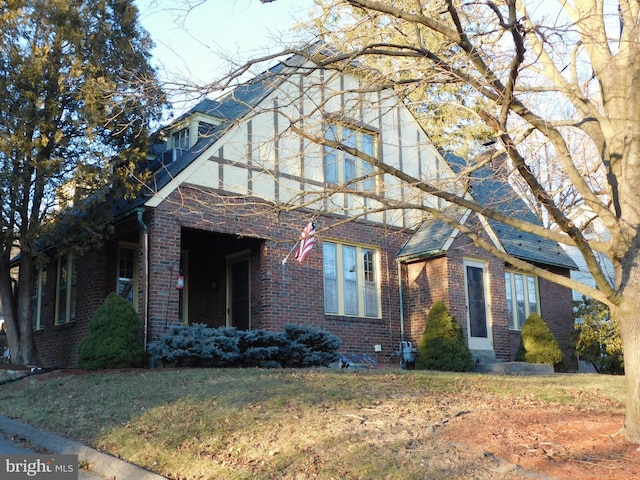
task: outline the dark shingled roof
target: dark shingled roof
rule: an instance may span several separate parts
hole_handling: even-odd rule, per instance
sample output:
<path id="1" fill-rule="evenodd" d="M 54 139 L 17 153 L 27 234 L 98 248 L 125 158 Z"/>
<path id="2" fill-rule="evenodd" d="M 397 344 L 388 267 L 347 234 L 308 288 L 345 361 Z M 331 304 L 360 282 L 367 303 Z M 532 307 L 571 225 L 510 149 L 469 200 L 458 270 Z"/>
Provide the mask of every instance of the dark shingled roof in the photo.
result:
<path id="1" fill-rule="evenodd" d="M 557 242 L 531 233 L 526 233 L 491 219 L 487 220 L 507 253 L 517 258 L 530 262 L 573 269 L 577 269 L 575 262 L 571 259 Z M 481 205 L 490 206 L 510 215 L 537 225 L 543 226 L 524 201 L 501 175 L 488 164 L 472 172 L 468 180 L 471 196 Z M 452 227 L 439 220 L 433 220 L 424 223 L 402 248 L 398 254 L 399 258 L 422 255 L 428 257 L 444 251 L 446 241 L 454 231 Z M 445 158 L 456 173 L 462 171 L 467 165 L 465 160 L 453 154 L 446 154 Z"/>
<path id="2" fill-rule="evenodd" d="M 250 112 L 286 78 L 285 69 L 301 64 L 304 59 L 299 56 L 293 56 L 283 62 L 279 63 L 262 74 L 238 86 L 231 91 L 217 99 L 205 99 L 199 102 L 172 123 L 174 124 L 196 113 L 205 114 L 220 119 L 221 123 L 208 131 L 206 135 L 199 139 L 196 144 L 174 161 L 162 163 L 162 152 L 157 145 L 152 146 L 151 152 L 158 157 L 147 165 L 153 175 L 146 193 L 144 188 L 139 196 L 132 200 L 123 200 L 116 205 L 114 212 L 116 216 L 123 215 L 143 205 L 149 198 L 149 190 L 157 191 L 165 186 L 203 153 L 209 147 L 217 142 L 228 129 Z"/>

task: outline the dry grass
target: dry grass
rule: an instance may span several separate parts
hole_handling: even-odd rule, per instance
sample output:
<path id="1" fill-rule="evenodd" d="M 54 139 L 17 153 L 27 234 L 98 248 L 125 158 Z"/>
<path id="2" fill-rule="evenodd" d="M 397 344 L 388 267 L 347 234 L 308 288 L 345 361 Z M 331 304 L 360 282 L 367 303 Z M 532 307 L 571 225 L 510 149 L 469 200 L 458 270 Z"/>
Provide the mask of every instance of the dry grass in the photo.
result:
<path id="1" fill-rule="evenodd" d="M 624 394 L 622 377 L 563 375 L 523 377 L 395 371 L 270 370 L 246 369 L 143 370 L 81 374 L 74 372 L 53 372 L 0 386 L 0 413 L 69 437 L 124 458 L 173 479 L 313 478 L 466 479 L 516 478 L 492 471 L 484 459 L 472 452 L 463 452 L 438 439 L 438 429 L 452 418 L 479 411 L 495 403 L 515 405 L 538 402 L 545 404 L 571 404 L 578 408 L 596 403 L 619 409 Z"/>

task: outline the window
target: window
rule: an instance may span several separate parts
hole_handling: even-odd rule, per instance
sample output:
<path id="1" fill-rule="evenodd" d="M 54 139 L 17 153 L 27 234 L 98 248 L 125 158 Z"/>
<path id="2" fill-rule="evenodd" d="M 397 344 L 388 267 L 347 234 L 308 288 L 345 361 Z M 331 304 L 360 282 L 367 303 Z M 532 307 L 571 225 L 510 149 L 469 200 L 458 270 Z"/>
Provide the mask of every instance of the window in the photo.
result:
<path id="1" fill-rule="evenodd" d="M 76 286 L 77 277 L 76 270 L 75 261 L 72 256 L 63 256 L 58 258 L 56 298 L 56 307 L 55 324 L 59 325 L 71 322 L 75 320 L 75 308 Z"/>
<path id="2" fill-rule="evenodd" d="M 324 288 L 325 313 L 349 316 L 380 317 L 378 252 L 371 248 L 323 241 Z"/>
<path id="3" fill-rule="evenodd" d="M 33 330 L 40 330 L 44 328 L 43 316 L 44 316 L 43 308 L 46 294 L 46 271 L 42 266 L 38 266 L 35 270 L 32 285 L 31 312 Z"/>
<path id="4" fill-rule="evenodd" d="M 521 330 L 526 318 L 532 313 L 540 313 L 539 307 L 538 284 L 537 277 L 520 273 L 510 272 L 505 272 L 505 277 L 507 305 L 509 320 L 509 328 L 513 330 Z"/>
<path id="5" fill-rule="evenodd" d="M 129 302 L 132 306 L 137 307 L 137 299 L 136 295 L 137 291 L 136 285 L 137 281 L 137 260 L 138 256 L 136 246 L 120 245 L 118 249 L 118 264 L 117 291 L 119 295 Z"/>
<path id="6" fill-rule="evenodd" d="M 329 184 L 348 183 L 359 177 L 364 177 L 373 173 L 373 165 L 352 155 L 327 146 L 324 147 L 324 181 Z M 344 126 L 332 125 L 326 130 L 325 139 L 333 141 L 338 141 L 349 147 L 355 148 L 370 156 L 374 156 L 375 150 L 375 135 L 368 132 L 355 130 Z M 356 185 L 349 185 L 353 188 L 357 188 L 364 191 L 371 191 L 375 189 L 375 178 L 369 178 Z"/>
<path id="7" fill-rule="evenodd" d="M 187 127 L 173 133 L 172 138 L 172 148 L 176 149 L 189 150 L 189 128 Z"/>

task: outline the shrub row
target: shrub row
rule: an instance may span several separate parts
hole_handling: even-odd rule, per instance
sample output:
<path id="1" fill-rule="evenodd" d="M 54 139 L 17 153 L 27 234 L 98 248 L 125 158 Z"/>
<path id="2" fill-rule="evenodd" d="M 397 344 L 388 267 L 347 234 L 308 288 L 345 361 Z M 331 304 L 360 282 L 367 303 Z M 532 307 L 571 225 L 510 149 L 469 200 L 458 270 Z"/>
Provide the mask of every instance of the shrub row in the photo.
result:
<path id="1" fill-rule="evenodd" d="M 324 366 L 338 359 L 337 350 L 341 343 L 339 338 L 330 333 L 311 326 L 297 325 L 286 325 L 283 332 L 275 332 L 260 330 L 244 331 L 229 327 L 212 328 L 202 324 L 172 326 L 170 332 L 148 346 L 149 355 L 167 365 L 180 366 L 217 367 L 275 367 L 294 368 L 318 366 Z"/>

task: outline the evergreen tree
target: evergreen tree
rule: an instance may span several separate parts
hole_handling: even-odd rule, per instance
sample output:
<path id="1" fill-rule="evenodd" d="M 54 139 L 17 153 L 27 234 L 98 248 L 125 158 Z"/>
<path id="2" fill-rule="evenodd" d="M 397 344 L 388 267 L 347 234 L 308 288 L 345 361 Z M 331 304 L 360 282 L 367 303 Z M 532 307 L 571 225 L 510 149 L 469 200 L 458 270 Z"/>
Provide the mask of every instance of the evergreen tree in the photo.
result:
<path id="1" fill-rule="evenodd" d="M 165 100 L 149 61 L 152 44 L 149 35 L 138 25 L 138 12 L 132 0 L 0 0 L 0 174 L 0 196 L 2 200 L 2 214 L 0 218 L 0 301 L 3 308 L 12 360 L 16 363 L 37 364 L 38 360 L 32 333 L 31 314 L 31 288 L 37 251 L 36 241 L 56 230 L 62 234 L 48 239 L 60 249 L 78 252 L 100 239 L 109 220 L 107 198 L 122 198 L 122 188 L 129 189 L 128 176 L 145 154 L 149 123 L 159 119 Z M 12 279 L 10 260 L 17 253 L 21 254 L 19 275 Z M 68 244 L 69 239 L 78 238 L 77 231 L 83 234 L 80 243 Z"/>
<path id="2" fill-rule="evenodd" d="M 457 371 L 461 372 L 472 371 L 474 367 L 473 359 L 469 349 L 465 343 L 461 327 L 450 314 L 443 301 L 436 301 L 430 310 L 426 320 L 424 333 L 419 343 L 418 354 L 416 361 L 416 368 L 443 371 Z"/>
<path id="3" fill-rule="evenodd" d="M 525 321 L 522 328 L 521 337 L 521 343 L 516 356 L 516 361 L 525 361 L 529 363 L 542 363 L 556 365 L 560 365 L 563 360 L 563 355 L 557 341 L 549 328 L 540 315 L 536 313 L 532 313 Z"/>
<path id="4" fill-rule="evenodd" d="M 582 301 L 576 303 L 575 317 L 579 325 L 575 347 L 578 354 L 593 365 L 598 373 L 615 374 L 624 374 L 624 359 L 622 349 L 622 342 L 616 320 L 611 316 L 609 308 L 601 302 L 583 296 Z"/>
<path id="5" fill-rule="evenodd" d="M 140 367 L 144 365 L 146 355 L 142 338 L 140 321 L 134 308 L 123 298 L 113 291 L 96 312 L 89 326 L 89 335 L 82 340 L 78 346 L 78 367 L 87 370 Z"/>

